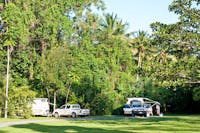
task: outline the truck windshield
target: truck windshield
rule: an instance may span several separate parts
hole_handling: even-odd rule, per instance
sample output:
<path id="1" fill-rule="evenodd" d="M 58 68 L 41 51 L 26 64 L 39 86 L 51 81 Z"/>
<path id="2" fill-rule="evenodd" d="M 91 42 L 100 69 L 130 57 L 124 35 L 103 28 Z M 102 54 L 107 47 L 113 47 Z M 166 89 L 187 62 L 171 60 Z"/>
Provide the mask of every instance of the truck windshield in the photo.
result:
<path id="1" fill-rule="evenodd" d="M 77 105 L 73 105 L 72 108 L 76 108 L 79 109 L 81 107 Z"/>

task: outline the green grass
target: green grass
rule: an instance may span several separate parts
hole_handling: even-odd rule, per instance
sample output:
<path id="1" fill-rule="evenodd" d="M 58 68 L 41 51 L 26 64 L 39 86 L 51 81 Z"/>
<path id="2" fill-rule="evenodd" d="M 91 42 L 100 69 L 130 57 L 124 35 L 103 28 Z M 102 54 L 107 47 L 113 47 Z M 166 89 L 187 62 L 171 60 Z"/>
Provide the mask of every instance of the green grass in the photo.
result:
<path id="1" fill-rule="evenodd" d="M 20 118 L 0 118 L 0 122 L 11 122 L 15 121 L 28 120 L 42 120 L 53 119 L 55 118 L 49 117 L 32 117 L 29 119 L 25 119 L 18 117 Z"/>
<path id="2" fill-rule="evenodd" d="M 174 115 L 172 116 L 157 117 L 145 118 L 140 118 L 124 117 L 112 116 L 100 117 L 100 119 L 97 118 L 99 117 L 94 117 L 98 119 L 96 120 L 82 120 L 78 119 L 74 120 L 62 120 L 54 122 L 44 123 L 35 123 L 24 125 L 20 125 L 8 127 L 5 127 L 0 129 L 0 133 L 18 133 L 22 132 L 27 133 L 130 133 L 128 132 L 137 133 L 200 133 L 200 115 Z"/>

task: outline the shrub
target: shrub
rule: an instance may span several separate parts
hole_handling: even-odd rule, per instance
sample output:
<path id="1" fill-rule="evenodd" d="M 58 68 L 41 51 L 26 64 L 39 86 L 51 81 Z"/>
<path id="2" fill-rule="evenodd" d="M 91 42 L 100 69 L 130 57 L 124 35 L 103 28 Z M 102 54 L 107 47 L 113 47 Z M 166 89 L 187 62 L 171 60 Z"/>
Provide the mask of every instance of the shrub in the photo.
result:
<path id="1" fill-rule="evenodd" d="M 21 87 L 14 87 L 9 90 L 9 99 L 8 108 L 9 116 L 12 117 L 21 116 L 25 118 L 30 118 L 31 114 L 32 110 L 31 112 L 31 108 L 30 106 L 31 102 L 35 96 L 35 92 L 31 91 L 28 86 L 23 86 Z"/>
<path id="2" fill-rule="evenodd" d="M 98 94 L 94 99 L 92 103 L 91 104 L 90 109 L 91 107 L 91 115 L 100 115 L 111 114 L 112 110 L 112 103 L 110 99 L 104 94 Z"/>

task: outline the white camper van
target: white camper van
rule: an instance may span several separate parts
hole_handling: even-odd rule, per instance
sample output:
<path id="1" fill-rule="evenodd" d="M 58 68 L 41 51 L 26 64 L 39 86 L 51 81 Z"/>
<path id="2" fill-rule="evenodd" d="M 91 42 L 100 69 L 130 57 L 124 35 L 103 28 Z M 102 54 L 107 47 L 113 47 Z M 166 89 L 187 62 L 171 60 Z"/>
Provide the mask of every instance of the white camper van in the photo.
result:
<path id="1" fill-rule="evenodd" d="M 49 108 L 48 102 L 48 98 L 36 98 L 33 100 L 32 107 L 32 115 L 39 116 L 48 116 L 49 114 L 50 109 Z"/>
<path id="2" fill-rule="evenodd" d="M 161 116 L 160 109 L 160 103 L 156 101 L 152 100 L 148 98 L 140 97 L 139 98 L 135 97 L 133 98 L 127 98 L 127 100 L 126 104 L 123 109 L 125 115 L 131 115 L 133 116 L 138 115 L 142 115 L 146 117 L 151 116 L 149 115 L 153 115 L 153 107 L 156 106 L 156 114 L 160 116 Z"/>

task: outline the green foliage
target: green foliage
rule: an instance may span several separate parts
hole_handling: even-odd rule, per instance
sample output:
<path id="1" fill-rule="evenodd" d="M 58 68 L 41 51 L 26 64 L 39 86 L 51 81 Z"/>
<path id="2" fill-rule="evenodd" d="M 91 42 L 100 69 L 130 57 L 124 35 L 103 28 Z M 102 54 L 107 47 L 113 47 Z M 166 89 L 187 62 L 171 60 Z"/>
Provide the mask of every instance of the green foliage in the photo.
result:
<path id="1" fill-rule="evenodd" d="M 29 26 L 32 20 L 32 15 L 29 10 L 23 10 L 19 7 L 12 3 L 9 3 L 2 12 L 2 17 L 3 21 L 6 26 L 5 28 L 6 32 L 4 33 L 2 38 L 4 42 L 4 46 L 14 46 L 20 44 L 25 44 L 28 42 L 29 36 Z"/>
<path id="2" fill-rule="evenodd" d="M 5 80 L 2 78 L 0 78 L 0 116 L 1 118 L 4 108 L 3 110 L 5 98 L 5 92 L 4 94 L 5 90 Z"/>
<path id="3" fill-rule="evenodd" d="M 0 46 L 0 78 L 2 78 L 4 73 L 6 72 L 4 71 L 6 67 L 6 65 L 5 62 L 6 64 L 5 60 L 6 56 L 5 58 L 6 54 L 4 50 L 3 52 L 3 48 L 1 48 L 1 43 Z"/>
<path id="4" fill-rule="evenodd" d="M 8 111 L 10 116 L 12 117 L 19 116 L 23 116 L 25 118 L 30 118 L 32 112 L 31 109 L 31 105 L 32 101 L 35 96 L 35 92 L 30 90 L 28 86 L 23 86 L 21 87 L 14 87 L 9 90 L 9 98 Z"/>
<path id="5" fill-rule="evenodd" d="M 156 59 L 154 63 L 155 65 L 152 70 L 155 71 L 152 76 L 162 81 L 161 84 L 166 87 L 175 86 L 181 86 L 179 85 L 186 86 L 184 84 L 193 83 L 194 87 L 196 82 L 197 84 L 199 80 L 196 72 L 199 70 L 199 44 L 200 40 L 199 31 L 199 15 L 198 15 L 200 11 L 198 7 L 199 5 L 199 1 L 193 0 L 174 0 L 169 7 L 170 11 L 174 12 L 180 16 L 179 19 L 180 21 L 174 24 L 167 25 L 158 22 L 151 24 L 153 31 L 154 31 L 152 36 L 154 40 L 154 44 L 156 44 L 160 49 Z M 156 81 L 159 82 L 161 81 Z"/>
<path id="6" fill-rule="evenodd" d="M 105 19 L 102 24 L 102 28 L 104 32 L 105 30 L 106 35 L 110 36 L 114 35 L 114 36 L 118 35 L 122 35 L 125 34 L 126 26 L 128 25 L 127 23 L 123 23 L 122 20 L 121 20 L 116 16 L 118 15 L 110 14 L 106 14 L 104 19 Z"/>
<path id="7" fill-rule="evenodd" d="M 195 87 L 193 91 L 193 99 L 196 101 L 200 101 L 200 87 Z"/>
<path id="8" fill-rule="evenodd" d="M 71 104 L 76 104 L 80 101 L 79 100 L 76 96 L 74 92 L 71 92 L 70 97 L 69 95 L 68 103 Z"/>
<path id="9" fill-rule="evenodd" d="M 107 95 L 103 94 L 98 94 L 94 99 L 91 104 L 90 108 L 91 110 L 91 114 L 94 115 L 100 115 L 111 114 L 113 104 L 112 106 L 112 102 Z"/>

